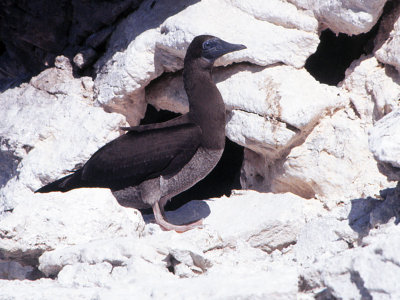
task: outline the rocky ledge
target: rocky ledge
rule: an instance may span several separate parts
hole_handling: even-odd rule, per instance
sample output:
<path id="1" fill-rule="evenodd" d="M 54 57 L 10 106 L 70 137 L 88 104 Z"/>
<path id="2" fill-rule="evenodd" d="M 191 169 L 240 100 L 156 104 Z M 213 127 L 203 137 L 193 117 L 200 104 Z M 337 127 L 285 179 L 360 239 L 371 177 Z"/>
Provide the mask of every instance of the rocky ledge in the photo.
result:
<path id="1" fill-rule="evenodd" d="M 61 50 L 43 46 L 44 39 L 36 39 L 42 57 L 56 57 L 48 66 L 38 59 L 40 73 L 26 79 L 24 60 L 17 60 L 12 79 L 2 86 L 0 118 L 0 299 L 326 299 L 399 299 L 400 295 L 397 280 L 400 276 L 399 244 L 400 176 L 400 65 L 397 53 L 400 33 L 400 5 L 394 1 L 311 1 L 293 0 L 287 1 L 183 0 L 177 1 L 149 0 L 141 1 L 116 1 L 110 17 L 100 22 L 100 16 L 112 8 L 111 3 L 97 8 L 92 27 L 86 24 L 82 16 L 92 1 L 65 1 L 71 15 L 55 14 L 54 24 L 74 23 L 69 31 L 59 31 L 66 46 Z M 217 61 L 214 79 L 225 101 L 227 111 L 226 136 L 244 149 L 240 170 L 232 171 L 243 189 L 205 199 L 199 194 L 178 209 L 167 212 L 168 218 L 179 225 L 203 217 L 205 226 L 182 234 L 162 231 L 145 212 L 120 206 L 108 189 L 79 189 L 64 193 L 34 194 L 34 190 L 80 166 L 100 147 L 121 134 L 119 126 L 138 125 L 151 105 L 157 110 L 184 114 L 189 108 L 183 87 L 181 69 L 186 48 L 194 36 L 205 33 L 215 35 L 230 42 L 246 44 L 247 50 L 233 53 Z M 346 70 L 337 84 L 323 80 L 310 66 L 311 59 L 320 59 L 322 49 L 332 48 L 324 37 L 327 32 L 336 33 L 338 40 L 363 42 L 354 59 L 332 68 Z M 17 36 L 14 45 L 2 29 L 0 70 L 11 69 L 14 63 L 4 63 L 4 59 L 26 53 L 18 48 L 30 49 L 34 40 Z M 23 7 L 33 27 L 32 34 L 48 34 L 51 41 L 57 40 L 34 16 L 35 8 Z M 9 21 L 15 11 L 8 2 L 3 10 Z M 330 62 L 319 60 L 321 69 Z"/>

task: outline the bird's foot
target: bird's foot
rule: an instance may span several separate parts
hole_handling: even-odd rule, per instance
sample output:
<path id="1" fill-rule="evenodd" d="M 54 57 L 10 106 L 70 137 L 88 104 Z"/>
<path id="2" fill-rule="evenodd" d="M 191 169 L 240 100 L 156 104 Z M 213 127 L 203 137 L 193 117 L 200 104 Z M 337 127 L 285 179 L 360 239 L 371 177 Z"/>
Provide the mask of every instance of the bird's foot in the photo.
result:
<path id="1" fill-rule="evenodd" d="M 179 233 L 182 233 L 195 228 L 201 228 L 203 224 L 203 219 L 198 220 L 192 223 L 184 225 L 175 225 L 170 223 L 164 218 L 163 214 L 160 209 L 158 202 L 153 205 L 153 211 L 155 218 L 156 223 L 164 230 L 168 231 L 173 230 Z"/>
<path id="2" fill-rule="evenodd" d="M 202 228 L 203 223 L 203 219 L 202 219 L 195 221 L 195 222 L 184 225 L 175 225 L 168 222 L 164 220 L 165 223 L 162 224 L 158 223 L 163 230 L 168 231 L 173 230 L 179 233 L 181 233 L 197 228 Z"/>

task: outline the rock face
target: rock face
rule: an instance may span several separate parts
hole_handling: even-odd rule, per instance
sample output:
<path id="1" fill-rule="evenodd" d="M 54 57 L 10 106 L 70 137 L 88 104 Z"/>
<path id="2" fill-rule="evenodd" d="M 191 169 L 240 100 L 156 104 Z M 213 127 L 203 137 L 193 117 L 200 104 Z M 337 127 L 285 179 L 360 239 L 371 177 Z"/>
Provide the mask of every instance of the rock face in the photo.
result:
<path id="1" fill-rule="evenodd" d="M 370 149 L 377 161 L 378 161 L 381 172 L 387 176 L 391 180 L 400 181 L 400 145 L 396 142 L 399 134 L 399 125 L 400 111 L 398 108 L 377 122 L 370 132 L 369 141 Z"/>
<path id="2" fill-rule="evenodd" d="M 10 299 L 132 299 L 296 299 L 397 299 L 400 258 L 396 250 L 399 242 L 400 178 L 399 127 L 400 119 L 400 80 L 397 50 L 400 9 L 398 2 L 389 2 L 384 10 L 385 1 L 292 1 L 184 0 L 174 1 L 151 0 L 102 2 L 88 1 L 65 1 L 48 7 L 47 14 L 37 9 L 47 1 L 40 1 L 30 6 L 20 3 L 0 3 L 0 37 L 0 74 L 1 83 L 27 81 L 6 90 L 7 84 L 2 85 L 0 119 L 0 299 Z M 181 234 L 163 231 L 153 223 L 153 217 L 119 205 L 108 189 L 79 189 L 64 193 L 35 194 L 34 190 L 80 167 L 96 150 L 122 133 L 118 127 L 139 124 L 149 104 L 159 109 L 180 113 L 188 112 L 188 103 L 182 80 L 183 57 L 192 38 L 200 34 L 212 34 L 231 42 L 246 44 L 247 50 L 230 54 L 217 61 L 213 76 L 227 108 L 226 136 L 245 148 L 241 171 L 235 175 L 244 190 L 233 191 L 231 196 L 193 201 L 165 214 L 171 222 L 182 225 L 203 217 L 204 227 Z M 367 51 L 347 67 L 344 80 L 336 86 L 323 85 L 304 68 L 306 61 L 317 49 L 320 31 L 328 27 L 332 32 L 353 35 L 369 31 L 383 15 Z M 22 74 L 38 72 L 46 67 L 40 74 L 27 80 Z"/>
<path id="3" fill-rule="evenodd" d="M 257 10 L 260 17 L 255 17 L 250 13 L 255 10 L 256 4 L 243 6 L 238 2 L 209 0 L 200 2 L 189 0 L 177 1 L 173 7 L 166 1 L 159 1 L 154 6 L 150 0 L 143 2 L 140 8 L 119 25 L 111 38 L 109 50 L 97 64 L 98 71 L 95 83 L 95 88 L 98 102 L 113 111 L 124 113 L 128 117 L 128 121 L 132 124 L 137 122 L 137 117 L 135 112 L 144 110 L 144 86 L 148 85 L 151 80 L 161 75 L 163 71 L 176 71 L 182 68 L 186 48 L 194 36 L 202 34 L 212 34 L 228 41 L 245 44 L 249 49 L 228 55 L 218 60 L 217 65 L 226 65 L 235 62 L 247 61 L 263 66 L 282 62 L 299 68 L 304 66 L 306 58 L 314 52 L 318 43 L 317 24 L 312 17 L 297 10 L 295 6 L 287 4 L 280 4 L 291 8 L 292 17 L 297 20 L 290 26 L 279 23 L 279 19 L 271 17 L 274 22 L 269 22 L 271 13 L 276 16 L 276 12 L 271 5 L 261 5 Z M 269 39 L 261 39 L 257 36 L 267 36 Z M 288 43 L 295 47 L 285 47 Z M 224 17 L 219 16 L 223 10 Z M 208 16 L 203 18 L 198 16 Z"/>
<path id="4" fill-rule="evenodd" d="M 288 66 L 280 66 L 264 68 L 245 64 L 240 64 L 226 68 L 214 71 L 214 78 L 225 102 L 226 107 L 229 112 L 226 133 L 231 140 L 252 150 L 266 155 L 272 159 L 278 158 L 294 144 L 305 136 L 320 118 L 334 108 L 344 107 L 348 100 L 335 88 L 320 84 L 303 69 L 299 70 Z M 158 80 L 149 90 L 146 96 L 146 100 L 157 108 L 182 113 L 188 112 L 187 96 L 184 91 L 182 77 L 179 73 L 177 76 L 167 76 Z M 294 105 L 299 101 L 303 104 L 300 106 Z M 237 87 L 241 87 L 238 91 Z"/>
<path id="5" fill-rule="evenodd" d="M 388 19 L 385 25 L 386 25 L 391 32 L 384 31 L 385 35 L 379 43 L 383 43 L 380 48 L 376 51 L 375 55 L 379 61 L 385 64 L 392 65 L 399 71 L 400 69 L 399 50 L 398 50 L 400 42 L 400 20 L 399 22 L 400 8 L 396 6 L 393 11 L 388 17 Z M 383 38 L 386 37 L 386 39 Z"/>
<path id="6" fill-rule="evenodd" d="M 320 23 L 325 27 L 330 29 L 336 33 L 345 33 L 350 35 L 368 32 L 376 23 L 381 14 L 386 1 L 384 0 L 370 2 L 361 0 L 354 0 L 343 2 L 339 0 L 330 1 L 318 0 L 314 1 L 302 0 L 291 0 L 288 1 L 302 8 L 312 10 Z"/>
<path id="7" fill-rule="evenodd" d="M 11 89 L 1 94 L 0 100 L 5 109 L 0 111 L 1 121 L 0 131 L 1 141 L 1 158 L 5 165 L 11 166 L 14 176 L 5 175 L 2 180 L 3 187 L 0 191 L 0 207 L 4 209 L 13 209 L 18 203 L 32 197 L 32 192 L 44 184 L 48 183 L 67 173 L 86 160 L 102 145 L 118 136 L 118 131 L 119 126 L 126 124 L 123 116 L 115 114 L 108 114 L 102 109 L 93 105 L 93 81 L 88 76 L 76 80 L 72 74 L 72 68 L 67 58 L 58 56 L 54 68 L 47 69 L 38 76 L 32 78 L 29 84 L 24 84 L 17 88 Z"/>

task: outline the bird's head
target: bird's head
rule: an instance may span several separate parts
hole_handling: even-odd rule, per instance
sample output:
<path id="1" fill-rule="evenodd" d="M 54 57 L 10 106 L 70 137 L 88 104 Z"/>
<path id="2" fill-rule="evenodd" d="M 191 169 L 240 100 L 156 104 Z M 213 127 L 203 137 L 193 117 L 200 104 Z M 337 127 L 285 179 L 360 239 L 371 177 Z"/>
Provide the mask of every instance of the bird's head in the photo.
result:
<path id="1" fill-rule="evenodd" d="M 185 57 L 185 61 L 190 60 L 202 59 L 212 65 L 216 59 L 228 53 L 244 49 L 246 49 L 246 46 L 239 44 L 232 44 L 213 36 L 207 35 L 201 35 L 196 37 L 195 37 L 189 46 Z"/>

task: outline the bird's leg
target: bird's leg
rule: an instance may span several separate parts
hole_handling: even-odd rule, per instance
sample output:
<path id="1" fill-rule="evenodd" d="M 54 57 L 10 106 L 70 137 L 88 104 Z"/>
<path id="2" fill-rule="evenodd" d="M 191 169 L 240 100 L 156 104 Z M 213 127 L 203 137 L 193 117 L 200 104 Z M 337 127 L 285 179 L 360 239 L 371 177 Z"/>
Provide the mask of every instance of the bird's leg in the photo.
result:
<path id="1" fill-rule="evenodd" d="M 181 233 L 198 227 L 202 225 L 202 219 L 199 220 L 195 222 L 185 225 L 175 225 L 168 222 L 163 215 L 164 210 L 163 209 L 161 210 L 158 202 L 155 202 L 155 203 L 152 207 L 155 218 L 156 223 L 163 229 L 169 231 L 169 230 L 173 230 L 179 233 Z"/>
<path id="2" fill-rule="evenodd" d="M 165 220 L 165 212 L 164 205 L 161 205 L 161 207 L 158 203 L 158 206 L 160 210 L 162 216 Z"/>

